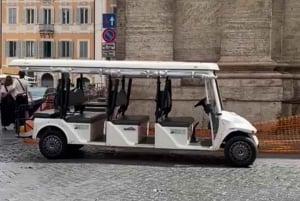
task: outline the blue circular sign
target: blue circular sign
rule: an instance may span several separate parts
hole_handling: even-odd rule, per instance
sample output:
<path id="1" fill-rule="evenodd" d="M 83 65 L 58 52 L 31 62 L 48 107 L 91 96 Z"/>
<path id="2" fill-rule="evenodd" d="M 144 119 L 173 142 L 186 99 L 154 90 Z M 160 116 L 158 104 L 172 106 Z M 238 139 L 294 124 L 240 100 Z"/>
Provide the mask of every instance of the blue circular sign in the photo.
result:
<path id="1" fill-rule="evenodd" d="M 103 32 L 102 36 L 104 41 L 109 42 L 114 42 L 114 41 L 116 37 L 116 33 L 114 29 L 105 29 Z"/>

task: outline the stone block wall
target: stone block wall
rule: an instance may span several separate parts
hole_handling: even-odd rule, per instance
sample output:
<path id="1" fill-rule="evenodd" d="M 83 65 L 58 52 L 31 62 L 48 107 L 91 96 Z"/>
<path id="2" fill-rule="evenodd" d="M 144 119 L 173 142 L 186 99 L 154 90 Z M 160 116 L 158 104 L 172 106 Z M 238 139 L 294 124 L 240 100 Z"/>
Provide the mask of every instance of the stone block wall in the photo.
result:
<path id="1" fill-rule="evenodd" d="M 300 31 L 299 24 L 300 2 L 296 0 L 232 0 L 228 1 L 222 0 L 117 0 L 118 13 L 117 42 L 117 59 L 155 60 L 197 61 L 218 62 L 222 71 L 218 72 L 223 101 L 226 109 L 239 113 L 252 121 L 257 121 L 273 119 L 279 116 L 295 114 L 300 112 L 294 100 L 300 99 L 300 78 L 299 74 L 300 66 Z M 172 114 L 177 115 L 191 115 L 196 117 L 200 114 L 194 110 L 193 105 L 199 97 L 196 93 L 200 83 L 187 82 L 183 81 L 174 81 L 174 100 Z M 138 85 L 134 85 L 132 96 L 132 105 L 128 111 L 137 114 L 146 112 L 154 115 L 155 105 L 154 101 L 155 93 L 155 81 L 144 82 L 140 80 Z"/>

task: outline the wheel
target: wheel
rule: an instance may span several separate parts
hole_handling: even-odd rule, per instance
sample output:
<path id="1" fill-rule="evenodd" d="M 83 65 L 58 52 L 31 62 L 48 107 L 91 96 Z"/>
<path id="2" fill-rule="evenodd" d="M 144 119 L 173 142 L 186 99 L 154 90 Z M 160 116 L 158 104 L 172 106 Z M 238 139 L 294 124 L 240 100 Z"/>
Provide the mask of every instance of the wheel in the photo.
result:
<path id="1" fill-rule="evenodd" d="M 69 151 L 76 151 L 82 148 L 84 145 L 78 144 L 68 144 L 67 147 Z"/>
<path id="2" fill-rule="evenodd" d="M 55 159 L 60 158 L 64 156 L 67 150 L 67 142 L 66 138 L 62 132 L 58 130 L 48 130 L 47 129 L 40 139 L 39 144 L 40 151 L 46 158 L 51 159 Z"/>
<path id="3" fill-rule="evenodd" d="M 252 165 L 256 158 L 257 153 L 257 149 L 252 139 L 248 137 L 241 136 L 237 136 L 229 140 L 225 145 L 224 153 L 225 155 L 226 160 L 232 164 L 232 165 L 240 167 L 247 167 L 250 165 Z"/>

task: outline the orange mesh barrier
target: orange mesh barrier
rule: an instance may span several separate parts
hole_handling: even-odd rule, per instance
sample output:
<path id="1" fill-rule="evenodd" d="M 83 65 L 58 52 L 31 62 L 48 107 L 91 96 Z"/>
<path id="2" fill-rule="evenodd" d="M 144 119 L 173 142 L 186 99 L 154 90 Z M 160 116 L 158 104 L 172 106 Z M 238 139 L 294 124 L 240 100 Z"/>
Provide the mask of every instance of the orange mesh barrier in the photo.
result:
<path id="1" fill-rule="evenodd" d="M 256 123 L 253 125 L 258 129 L 257 136 L 260 143 L 259 148 L 260 152 L 285 153 L 300 153 L 300 116 L 291 116 L 289 117 L 285 117 L 274 120 Z"/>

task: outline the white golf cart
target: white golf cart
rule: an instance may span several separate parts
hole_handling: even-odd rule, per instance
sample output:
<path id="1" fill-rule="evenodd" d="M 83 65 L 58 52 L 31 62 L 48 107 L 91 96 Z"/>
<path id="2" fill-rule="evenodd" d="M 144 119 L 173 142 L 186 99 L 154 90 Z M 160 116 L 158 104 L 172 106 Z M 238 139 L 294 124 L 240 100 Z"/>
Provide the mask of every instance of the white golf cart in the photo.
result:
<path id="1" fill-rule="evenodd" d="M 213 63 L 169 62 L 141 61 L 115 61 L 93 60 L 48 60 L 38 59 L 34 60 L 18 59 L 11 62 L 9 66 L 17 66 L 26 71 L 41 72 L 58 72 L 62 74 L 57 88 L 56 109 L 34 113 L 34 128 L 31 135 L 33 139 L 38 138 L 40 151 L 46 158 L 53 159 L 62 157 L 68 149 L 78 149 L 84 145 L 95 145 L 113 148 L 135 148 L 153 150 L 210 151 L 224 150 L 225 157 L 232 164 L 236 166 L 248 166 L 255 162 L 258 144 L 258 140 L 255 134 L 256 130 L 247 120 L 232 112 L 228 112 L 223 110 L 215 73 L 219 69 L 217 64 Z M 194 107 L 202 106 L 209 119 L 209 127 L 211 136 L 209 144 L 195 135 L 196 121 L 191 117 L 168 117 L 172 107 L 172 93 L 171 80 L 183 78 L 201 79 L 204 84 L 204 96 Z M 142 115 L 137 116 L 125 115 L 129 104 L 132 80 L 134 78 L 152 78 L 157 80 L 155 102 L 156 100 L 155 119 L 155 126 L 154 135 L 149 135 L 149 116 L 140 111 Z M 82 74 L 95 74 L 107 76 L 107 99 L 106 112 L 101 112 L 83 107 L 87 105 L 92 105 L 97 103 L 86 103 L 83 92 L 82 86 L 70 91 L 70 81 L 69 77 L 71 73 Z M 164 89 L 160 90 L 161 78 L 165 81 Z"/>

